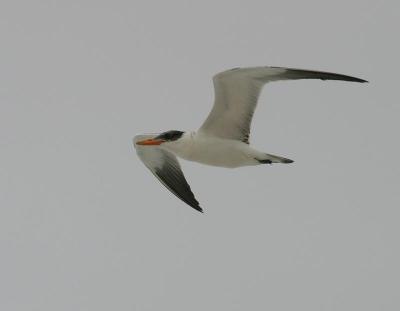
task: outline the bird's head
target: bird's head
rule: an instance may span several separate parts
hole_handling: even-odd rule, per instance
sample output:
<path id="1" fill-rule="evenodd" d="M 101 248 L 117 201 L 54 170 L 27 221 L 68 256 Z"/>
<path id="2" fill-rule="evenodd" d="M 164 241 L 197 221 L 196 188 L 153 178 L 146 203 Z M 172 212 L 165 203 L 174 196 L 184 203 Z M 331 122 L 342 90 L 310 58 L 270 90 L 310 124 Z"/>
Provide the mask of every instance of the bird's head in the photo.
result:
<path id="1" fill-rule="evenodd" d="M 178 140 L 183 137 L 184 132 L 175 130 L 171 130 L 162 133 L 154 137 L 154 138 L 143 140 L 136 142 L 137 145 L 151 146 L 160 145 L 164 143 L 172 142 L 176 142 Z"/>

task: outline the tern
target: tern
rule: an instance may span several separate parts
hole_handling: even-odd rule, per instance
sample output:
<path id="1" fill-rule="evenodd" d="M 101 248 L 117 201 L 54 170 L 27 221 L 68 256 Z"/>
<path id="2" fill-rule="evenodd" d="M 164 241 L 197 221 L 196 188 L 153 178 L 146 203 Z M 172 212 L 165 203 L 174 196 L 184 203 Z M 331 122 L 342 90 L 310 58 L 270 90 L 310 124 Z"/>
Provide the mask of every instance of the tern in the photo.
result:
<path id="1" fill-rule="evenodd" d="M 180 199 L 198 211 L 203 212 L 190 187 L 180 167 L 177 157 L 208 165 L 231 168 L 264 164 L 281 163 L 287 164 L 294 162 L 287 158 L 266 153 L 252 148 L 249 144 L 250 127 L 252 119 L 262 87 L 269 82 L 284 80 L 309 79 L 334 80 L 357 82 L 368 82 L 365 80 L 346 75 L 327 72 L 279 67 L 250 67 L 248 68 L 236 68 L 218 73 L 213 78 L 215 97 L 213 108 L 200 128 L 196 131 L 186 131 L 170 130 L 163 133 L 139 135 L 135 136 L 133 141 L 137 154 L 146 167 L 158 178 L 161 183 Z"/>

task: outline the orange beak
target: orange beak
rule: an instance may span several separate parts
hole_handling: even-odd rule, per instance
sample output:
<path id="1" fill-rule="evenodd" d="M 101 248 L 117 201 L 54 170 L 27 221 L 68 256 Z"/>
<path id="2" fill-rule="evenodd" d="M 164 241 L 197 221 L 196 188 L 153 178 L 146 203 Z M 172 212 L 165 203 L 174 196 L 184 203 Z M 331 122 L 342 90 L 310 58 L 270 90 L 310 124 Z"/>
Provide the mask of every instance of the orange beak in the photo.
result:
<path id="1" fill-rule="evenodd" d="M 159 145 L 165 142 L 165 140 L 159 139 L 147 139 L 145 140 L 144 140 L 136 142 L 137 145 L 148 145 L 146 146 L 153 145 Z"/>

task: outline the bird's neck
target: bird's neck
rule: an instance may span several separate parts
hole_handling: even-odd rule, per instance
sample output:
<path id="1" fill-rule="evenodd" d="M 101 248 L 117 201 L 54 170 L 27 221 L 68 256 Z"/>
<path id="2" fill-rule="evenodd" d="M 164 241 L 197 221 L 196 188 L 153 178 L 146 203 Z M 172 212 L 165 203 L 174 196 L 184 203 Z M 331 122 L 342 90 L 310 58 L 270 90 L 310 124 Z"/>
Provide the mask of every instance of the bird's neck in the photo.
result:
<path id="1" fill-rule="evenodd" d="M 196 135 L 196 131 L 187 131 L 183 134 L 183 138 L 189 141 L 191 141 L 195 139 Z"/>
<path id="2" fill-rule="evenodd" d="M 177 146 L 178 145 L 183 148 L 190 148 L 194 143 L 196 139 L 196 132 L 194 131 L 186 131 L 182 136 L 177 142 Z"/>
<path id="3" fill-rule="evenodd" d="M 192 152 L 193 146 L 195 142 L 196 132 L 194 131 L 186 131 L 178 140 L 174 141 L 165 143 L 161 145 L 162 147 L 163 148 L 173 153 L 178 156 L 185 158 L 187 156 Z"/>

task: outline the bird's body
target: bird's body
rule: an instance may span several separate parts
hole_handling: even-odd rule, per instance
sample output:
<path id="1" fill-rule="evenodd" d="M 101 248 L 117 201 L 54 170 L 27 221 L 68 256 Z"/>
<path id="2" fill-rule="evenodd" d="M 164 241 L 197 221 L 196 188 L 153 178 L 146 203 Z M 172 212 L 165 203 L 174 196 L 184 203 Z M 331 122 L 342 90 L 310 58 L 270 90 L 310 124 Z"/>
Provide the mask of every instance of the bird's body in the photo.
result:
<path id="1" fill-rule="evenodd" d="M 239 141 L 211 136 L 201 132 L 190 131 L 192 132 L 185 132 L 179 140 L 164 143 L 159 147 L 170 152 L 183 159 L 208 165 L 229 168 L 235 168 L 243 166 L 249 166 L 262 164 L 270 162 L 273 163 L 284 163 L 290 160 L 276 156 L 270 155 L 252 148 L 249 144 Z"/>
<path id="2" fill-rule="evenodd" d="M 199 130 L 188 132 L 173 130 L 157 134 L 139 135 L 134 137 L 134 145 L 139 156 L 143 162 L 151 171 L 169 190 L 186 203 L 197 210 L 202 211 L 185 178 L 176 157 L 208 165 L 231 168 L 263 164 L 282 163 L 293 163 L 290 159 L 265 153 L 252 148 L 249 144 L 250 128 L 253 114 L 256 107 L 258 98 L 264 83 L 281 80 L 306 79 L 337 80 L 359 82 L 368 82 L 361 79 L 345 75 L 326 72 L 276 67 L 254 67 L 252 68 L 237 68 L 225 71 L 214 76 L 215 100 L 214 106 L 209 115 Z"/>

